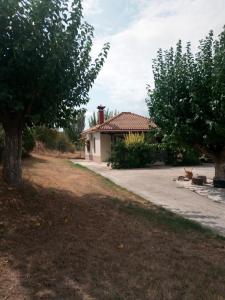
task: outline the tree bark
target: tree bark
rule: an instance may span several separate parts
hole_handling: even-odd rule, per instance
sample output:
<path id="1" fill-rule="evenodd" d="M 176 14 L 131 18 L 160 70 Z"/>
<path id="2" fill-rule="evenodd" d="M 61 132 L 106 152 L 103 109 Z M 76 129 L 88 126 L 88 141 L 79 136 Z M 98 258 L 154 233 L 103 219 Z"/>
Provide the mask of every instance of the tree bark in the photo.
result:
<path id="1" fill-rule="evenodd" d="M 9 184 L 13 185 L 18 186 L 22 184 L 22 169 L 21 165 L 22 147 L 22 126 L 21 122 L 16 119 L 12 120 L 11 118 L 11 120 L 7 120 L 7 122 L 3 122 L 3 125 L 5 133 L 5 144 L 3 162 L 3 177 L 5 181 Z"/>
<path id="2" fill-rule="evenodd" d="M 216 159 L 215 164 L 215 179 L 221 180 L 225 180 L 225 159 Z"/>
<path id="3" fill-rule="evenodd" d="M 220 157 L 216 158 L 215 159 L 215 179 L 224 180 L 225 180 L 225 157 L 218 156 Z"/>
<path id="4" fill-rule="evenodd" d="M 204 153 L 213 159 L 215 163 L 215 176 L 213 181 L 214 185 L 214 187 L 218 187 L 225 188 L 225 149 L 221 149 L 220 151 L 215 152 L 211 150 L 205 148 L 199 145 L 195 145 L 195 148 L 199 150 L 203 153 Z"/>
<path id="5" fill-rule="evenodd" d="M 225 188 L 225 154 L 223 150 L 220 154 L 215 156 L 215 176 L 213 181 L 214 185 L 214 187 L 221 188 Z"/>

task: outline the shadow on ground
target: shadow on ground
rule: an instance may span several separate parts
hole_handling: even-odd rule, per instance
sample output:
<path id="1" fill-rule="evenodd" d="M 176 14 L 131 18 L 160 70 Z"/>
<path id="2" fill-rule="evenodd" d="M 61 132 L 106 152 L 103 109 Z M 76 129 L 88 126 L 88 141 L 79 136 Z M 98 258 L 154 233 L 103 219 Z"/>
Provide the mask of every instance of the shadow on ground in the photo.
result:
<path id="1" fill-rule="evenodd" d="M 93 299 L 224 299 L 225 291 L 224 281 L 225 275 L 225 259 L 224 242 L 213 238 L 206 238 L 198 232 L 179 233 L 168 230 L 138 215 L 126 213 L 124 209 L 125 204 L 106 196 L 96 193 L 80 196 L 62 189 L 47 189 L 27 182 L 21 191 L 8 190 L 4 185 L 0 185 L 1 222 L 0 249 L 1 256 L 0 299 L 46 299 L 50 300 Z"/>
<path id="2" fill-rule="evenodd" d="M 23 159 L 23 164 L 27 162 L 28 160 L 29 162 L 30 167 L 31 167 L 37 164 L 47 163 L 48 162 L 47 159 L 35 156 L 28 156 Z"/>

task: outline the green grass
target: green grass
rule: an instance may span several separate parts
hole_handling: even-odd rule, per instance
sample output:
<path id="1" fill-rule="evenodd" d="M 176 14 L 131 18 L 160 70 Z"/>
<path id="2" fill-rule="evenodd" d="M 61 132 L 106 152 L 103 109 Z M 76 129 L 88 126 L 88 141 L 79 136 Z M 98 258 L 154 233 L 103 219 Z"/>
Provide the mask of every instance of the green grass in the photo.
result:
<path id="1" fill-rule="evenodd" d="M 77 163 L 73 163 L 73 162 L 69 160 L 65 160 L 65 162 L 71 166 L 73 168 L 78 169 L 84 171 L 86 171 L 90 173 L 95 173 L 86 167 L 82 165 Z"/>
<path id="2" fill-rule="evenodd" d="M 200 224 L 196 222 L 182 217 L 161 207 L 156 206 L 155 205 L 156 209 L 147 208 L 131 203 L 126 206 L 121 206 L 120 209 L 124 212 L 137 217 L 141 219 L 144 219 L 156 225 L 159 225 L 178 233 L 194 231 L 201 233 L 205 236 L 210 237 L 215 237 L 221 239 L 225 241 L 225 237 L 219 235 L 215 233 L 211 229 L 204 227 Z"/>
<path id="3" fill-rule="evenodd" d="M 88 172 L 92 174 L 98 178 L 104 183 L 108 186 L 110 187 L 115 186 L 119 187 L 121 189 L 125 190 L 125 189 L 119 186 L 109 179 L 97 173 L 82 165 L 77 163 L 72 163 L 74 162 L 70 161 L 67 160 L 68 163 L 74 168 L 84 171 Z"/>
<path id="4" fill-rule="evenodd" d="M 212 230 L 208 228 L 203 226 L 199 223 L 185 218 L 174 213 L 166 209 L 156 205 L 154 205 L 154 208 L 147 208 L 138 203 L 130 203 L 132 202 L 125 203 L 117 198 L 112 199 L 112 203 L 118 207 L 122 212 L 129 214 L 148 221 L 156 225 L 162 226 L 166 229 L 168 229 L 178 233 L 187 232 L 193 232 L 193 231 L 201 233 L 205 236 L 210 237 L 215 237 L 221 240 L 225 241 L 225 237 L 222 236 L 216 233 Z M 104 176 L 100 175 L 84 166 L 67 160 L 72 167 L 92 174 L 98 178 L 109 187 L 116 187 L 122 190 L 127 191 L 132 194 L 147 202 L 147 200 L 139 196 L 116 184 L 112 181 Z"/>
<path id="5" fill-rule="evenodd" d="M 91 170 L 82 165 L 77 163 L 72 163 L 74 162 L 70 161 L 67 160 L 68 163 L 73 167 L 77 169 L 86 170 L 87 171 L 91 171 Z"/>

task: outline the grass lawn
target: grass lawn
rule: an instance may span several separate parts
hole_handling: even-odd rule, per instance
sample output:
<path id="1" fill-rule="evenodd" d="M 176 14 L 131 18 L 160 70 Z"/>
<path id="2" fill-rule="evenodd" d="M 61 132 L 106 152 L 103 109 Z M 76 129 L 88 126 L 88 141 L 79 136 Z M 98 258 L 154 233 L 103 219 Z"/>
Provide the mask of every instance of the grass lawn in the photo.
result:
<path id="1" fill-rule="evenodd" d="M 75 166 L 60 158 L 36 156 L 24 161 L 24 187 L 19 191 L 6 187 L 0 177 L 0 299 L 11 300 L 38 299 L 59 300 L 82 299 L 130 299 L 134 300 L 149 299 L 159 300 L 164 299 L 211 299 L 220 300 L 225 299 L 225 240 L 199 225 L 153 205 L 96 174 L 77 165 Z"/>

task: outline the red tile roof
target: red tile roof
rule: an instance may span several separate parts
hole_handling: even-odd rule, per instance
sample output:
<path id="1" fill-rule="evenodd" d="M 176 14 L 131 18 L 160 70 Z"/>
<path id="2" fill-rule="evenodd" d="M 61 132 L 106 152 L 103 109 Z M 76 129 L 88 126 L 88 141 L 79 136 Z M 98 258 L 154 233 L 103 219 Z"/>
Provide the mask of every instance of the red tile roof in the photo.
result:
<path id="1" fill-rule="evenodd" d="M 151 128 L 155 128 L 157 126 L 151 120 L 147 118 L 137 114 L 129 112 L 122 112 L 116 116 L 111 118 L 107 120 L 103 123 L 90 128 L 84 131 L 83 134 L 91 132 L 142 132 L 147 131 Z"/>

